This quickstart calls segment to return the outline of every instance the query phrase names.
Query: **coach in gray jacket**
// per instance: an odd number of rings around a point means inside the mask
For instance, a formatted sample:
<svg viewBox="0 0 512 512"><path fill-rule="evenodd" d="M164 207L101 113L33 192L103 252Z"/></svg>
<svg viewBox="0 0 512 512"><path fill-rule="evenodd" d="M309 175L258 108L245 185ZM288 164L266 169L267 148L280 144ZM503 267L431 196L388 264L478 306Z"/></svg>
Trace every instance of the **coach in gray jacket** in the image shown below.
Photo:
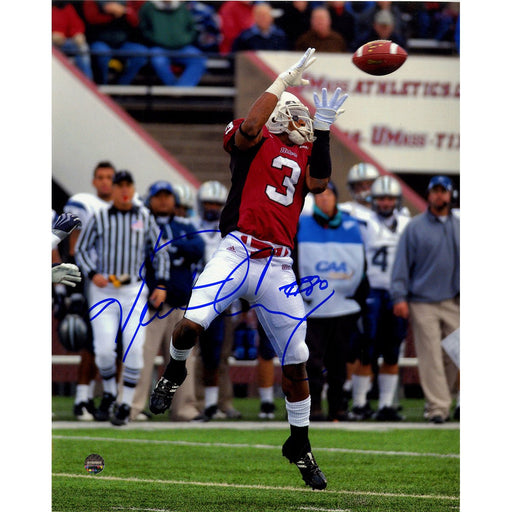
<svg viewBox="0 0 512 512"><path fill-rule="evenodd" d="M428 186L428 209L411 220L400 238L392 273L391 294L395 315L404 318L410 318L418 361L420 381L426 400L426 416L431 423L442 423L448 419L453 398L458 392L458 368L442 349L441 340L460 326L460 219L451 213L451 196L453 189L452 181L447 176L434 176ZM459 415L459 409L457 404L455 416Z"/></svg>

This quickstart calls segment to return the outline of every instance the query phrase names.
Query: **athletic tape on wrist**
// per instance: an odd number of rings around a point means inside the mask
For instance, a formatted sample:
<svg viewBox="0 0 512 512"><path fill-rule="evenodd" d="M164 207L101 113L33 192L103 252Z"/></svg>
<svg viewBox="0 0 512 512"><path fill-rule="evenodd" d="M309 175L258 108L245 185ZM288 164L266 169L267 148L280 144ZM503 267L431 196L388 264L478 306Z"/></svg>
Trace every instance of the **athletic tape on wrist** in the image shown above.
<svg viewBox="0 0 512 512"><path fill-rule="evenodd" d="M278 78L266 89L266 92L268 92L275 95L279 99L284 91L285 91L286 87L282 79Z"/></svg>

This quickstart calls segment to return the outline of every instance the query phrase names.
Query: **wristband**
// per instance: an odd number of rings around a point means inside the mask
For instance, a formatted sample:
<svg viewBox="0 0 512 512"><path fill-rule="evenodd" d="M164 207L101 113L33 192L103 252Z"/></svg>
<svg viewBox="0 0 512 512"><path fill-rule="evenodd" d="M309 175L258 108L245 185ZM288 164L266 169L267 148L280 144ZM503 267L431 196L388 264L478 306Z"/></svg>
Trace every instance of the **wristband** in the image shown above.
<svg viewBox="0 0 512 512"><path fill-rule="evenodd" d="M314 130L315 139L311 153L310 166L310 177L318 179L330 178L332 170L330 152L330 142L329 131L319 130Z"/></svg>
<svg viewBox="0 0 512 512"><path fill-rule="evenodd" d="M249 140L253 140L256 139L260 132L258 132L258 134L252 136L243 131L242 126L243 122L241 125L240 123L239 130L240 132L243 137Z"/></svg>

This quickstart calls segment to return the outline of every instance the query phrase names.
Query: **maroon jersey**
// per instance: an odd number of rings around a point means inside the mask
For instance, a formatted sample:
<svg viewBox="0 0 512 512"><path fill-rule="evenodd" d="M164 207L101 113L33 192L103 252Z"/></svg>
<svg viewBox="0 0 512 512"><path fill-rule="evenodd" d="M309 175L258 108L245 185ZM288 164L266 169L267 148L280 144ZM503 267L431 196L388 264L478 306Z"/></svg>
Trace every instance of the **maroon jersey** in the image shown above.
<svg viewBox="0 0 512 512"><path fill-rule="evenodd" d="M232 185L220 219L220 228L222 236L226 236L229 232L236 230L249 234L258 239L292 248L300 213L308 190L305 182L306 174L312 147L311 143L289 146L282 142L264 126L262 139L258 144L246 151L240 151L234 144L234 136L244 119L239 119L230 123L226 128L224 136L224 148L231 156L230 164Z"/></svg>

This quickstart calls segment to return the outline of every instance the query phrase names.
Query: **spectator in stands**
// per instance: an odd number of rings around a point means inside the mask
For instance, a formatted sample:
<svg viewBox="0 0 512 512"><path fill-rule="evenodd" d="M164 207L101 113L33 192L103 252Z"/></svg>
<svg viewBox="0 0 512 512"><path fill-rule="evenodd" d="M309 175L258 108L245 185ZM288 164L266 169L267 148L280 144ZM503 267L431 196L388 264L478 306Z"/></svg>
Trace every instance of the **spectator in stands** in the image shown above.
<svg viewBox="0 0 512 512"><path fill-rule="evenodd" d="M199 83L206 69L206 58L201 51L194 45L197 35L195 20L185 3L166 0L164 1L149 1L144 4L139 11L140 29L145 42L150 48L150 61L157 75L166 86L182 86L193 87ZM183 67L180 76L174 73L170 65Z"/></svg>
<svg viewBox="0 0 512 512"><path fill-rule="evenodd" d="M235 40L232 47L232 52L251 50L288 50L289 48L287 37L284 31L274 24L274 18L270 4L263 2L255 5L253 9L254 23L251 27L243 31Z"/></svg>
<svg viewBox="0 0 512 512"><path fill-rule="evenodd" d="M430 180L427 193L428 209L411 220L400 237L395 261L393 266L390 293L394 305L393 310L398 317L410 319L418 361L420 381L426 400L426 418L433 423L444 423L449 417L453 397L458 391L458 368L442 349L441 341L460 326L460 219L451 213L452 180L445 176L435 176Z"/></svg>
<svg viewBox="0 0 512 512"><path fill-rule="evenodd" d="M310 26L310 21L312 8L312 4L320 4L323 2L293 1L287 1L283 2L272 2L273 5L282 10L282 15L276 19L276 24L284 30L286 34L291 48L293 48L298 37L309 30Z"/></svg>
<svg viewBox="0 0 512 512"><path fill-rule="evenodd" d="M331 24L331 17L329 11L326 7L316 7L311 13L310 29L299 37L295 44L295 50L302 51L306 50L310 47L316 48L316 52L344 52L348 49L346 42L342 35L332 29Z"/></svg>
<svg viewBox="0 0 512 512"><path fill-rule="evenodd" d="M89 51L89 47L86 40L85 33L85 24L78 14L71 2L52 0L52 44L59 49L65 54L73 58L76 66L88 78L92 80L93 76Z"/></svg>
<svg viewBox="0 0 512 512"><path fill-rule="evenodd" d="M221 22L222 39L220 45L220 53L224 55L229 54L232 50L232 46L235 39L242 31L251 27L254 23L253 10L253 1L225 1L219 9L219 14Z"/></svg>
<svg viewBox="0 0 512 512"><path fill-rule="evenodd" d="M171 265L171 278L165 284L167 293L165 302L157 311L152 304L148 302L148 313L150 317L157 317L146 326L143 352L144 364L134 394L130 415L130 419L147 419L149 414L144 414L144 409L152 383L155 358L161 348L165 366L169 361L169 349L172 332L177 322L182 318L191 293L194 276L193 266L203 257L205 244L193 225L175 216L175 197L172 185L166 181L158 181L149 187L145 203L153 215L162 233L162 239L166 241ZM195 401L194 379L190 378L176 393L173 409L170 413L171 420L180 421L189 421L199 414ZM150 293L156 288L157 284L152 267L148 263L146 279ZM189 373L193 373L193 362L187 364Z"/></svg>
<svg viewBox="0 0 512 512"><path fill-rule="evenodd" d="M373 7L367 10L358 18L355 29L355 36L352 47L353 51L366 42L377 39L390 39L405 48L407 39L406 28L402 18L402 13L399 7L394 2L386 1L379 1L374 3Z"/></svg>
<svg viewBox="0 0 512 512"><path fill-rule="evenodd" d="M219 51L219 45L222 38L220 28L220 18L215 9L207 3L193 0L185 2L195 21L196 29L198 34L196 40L196 46L202 51L215 53Z"/></svg>
<svg viewBox="0 0 512 512"><path fill-rule="evenodd" d="M83 12L86 23L86 32L94 58L93 61L98 65L98 75L97 82L101 84L107 84L109 80L109 65L113 59L122 62L122 70L116 83L123 85L131 84L141 68L147 63L147 48L140 43L139 36L136 30L139 22L138 13L141 3L134 1L121 1L111 2L86 0L83 5Z"/></svg>
<svg viewBox="0 0 512 512"><path fill-rule="evenodd" d="M407 48L407 41L403 38L395 31L394 18L388 10L378 10L375 16L372 28L368 31L360 35L354 42L354 47L357 48L367 42L375 40L391 40L399 45L403 48Z"/></svg>
<svg viewBox="0 0 512 512"><path fill-rule="evenodd" d="M343 1L332 1L326 2L326 6L330 12L332 28L343 36L349 48L352 48L352 43L355 37L355 20L352 12L348 9L346 7L347 2Z"/></svg>
<svg viewBox="0 0 512 512"><path fill-rule="evenodd" d="M343 386L346 376L346 365L352 340L357 332L357 322L361 314L361 305L365 302L368 286L365 274L365 254L362 236L357 220L337 208L337 189L331 181L326 190L314 196L313 214L301 214L297 236L297 253L298 281L308 276L316 276L327 283L327 287L301 287L308 318L306 340L309 350L307 365L311 398L311 421L340 421L348 419L348 402L343 393ZM327 397L328 407L328 416L323 415L321 396L325 380L328 385Z"/></svg>
<svg viewBox="0 0 512 512"><path fill-rule="evenodd" d="M443 9L434 16L436 27L434 34L434 38L438 41L450 41L454 42L456 33L458 20L459 18L460 6L459 2L449 2L442 8Z"/></svg>

